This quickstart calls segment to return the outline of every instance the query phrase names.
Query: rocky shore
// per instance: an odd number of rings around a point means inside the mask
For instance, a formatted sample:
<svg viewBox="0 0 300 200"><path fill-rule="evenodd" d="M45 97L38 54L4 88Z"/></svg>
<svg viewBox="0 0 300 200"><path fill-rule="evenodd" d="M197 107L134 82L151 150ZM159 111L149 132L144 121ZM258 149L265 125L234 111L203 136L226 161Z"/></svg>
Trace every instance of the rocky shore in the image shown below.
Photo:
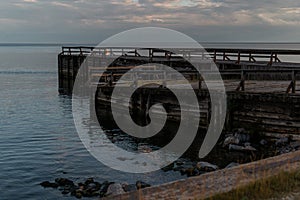
<svg viewBox="0 0 300 200"><path fill-rule="evenodd" d="M73 181L69 179L65 178L58 178L53 182L45 181L39 184L43 187L46 188L52 188L57 189L61 191L62 195L69 195L73 196L77 198L88 197L106 197L112 195L116 195L138 190L143 188L150 187L151 185L141 181L137 181L136 184L120 183L105 181L101 183L96 181L92 178L88 178L83 182L76 183Z"/></svg>
<svg viewBox="0 0 300 200"><path fill-rule="evenodd" d="M242 128L240 128L223 134L213 152L203 160L194 160L182 158L167 166L162 169L164 171L173 171L187 177L196 176L221 169L234 167L244 163L295 151L300 149L300 141L294 140L291 136L273 137L269 137L262 135L252 134L248 131ZM58 178L53 182L45 181L40 184L42 187L58 189L64 195L70 195L77 198L88 197L108 197L106 196L121 194L141 189L146 187L150 187L150 185L142 181L138 181L134 184L122 183L118 183L106 181L100 183L91 178L87 179L83 182L76 183L66 178Z"/></svg>

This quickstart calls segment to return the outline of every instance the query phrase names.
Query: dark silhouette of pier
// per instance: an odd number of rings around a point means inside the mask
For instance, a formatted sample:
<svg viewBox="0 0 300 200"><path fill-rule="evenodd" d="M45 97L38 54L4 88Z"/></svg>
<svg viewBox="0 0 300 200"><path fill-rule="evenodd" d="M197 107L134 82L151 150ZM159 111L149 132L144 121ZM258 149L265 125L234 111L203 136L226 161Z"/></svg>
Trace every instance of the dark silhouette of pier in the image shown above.
<svg viewBox="0 0 300 200"><path fill-rule="evenodd" d="M272 133L300 134L300 93L298 82L300 75L300 50L253 49L219 49L215 48L197 49L188 49L180 48L175 54L171 50L164 50L152 48L114 47L97 48L80 46L82 47L64 47L58 57L59 85L59 93L64 94L71 94L77 73L81 65L86 66L85 78L88 85L95 85L102 90L97 93L96 99L104 104L110 104L109 96L118 80L127 72L137 66L152 63L162 64L174 68L189 80L199 99L199 104L202 109L200 126L204 128L209 124L211 107L205 81L197 71L189 63L213 63L217 65L219 72L212 71L207 64L207 69L201 69L207 74L220 73L223 79L227 95L228 107L226 128L239 127L255 127L259 132ZM150 88L140 89L141 94L132 106L142 110L146 109L149 102L161 101L172 108L173 101L168 98L168 91L163 87L155 90ZM172 76L158 69L153 71L153 66L149 65L151 75L156 72L161 78L162 84L168 81L168 76ZM134 83L136 87L145 83L145 79ZM124 87L131 87L132 83L124 83ZM176 120L178 113L171 117ZM147 70L142 71L144 77ZM290 60L291 57L298 61Z"/></svg>

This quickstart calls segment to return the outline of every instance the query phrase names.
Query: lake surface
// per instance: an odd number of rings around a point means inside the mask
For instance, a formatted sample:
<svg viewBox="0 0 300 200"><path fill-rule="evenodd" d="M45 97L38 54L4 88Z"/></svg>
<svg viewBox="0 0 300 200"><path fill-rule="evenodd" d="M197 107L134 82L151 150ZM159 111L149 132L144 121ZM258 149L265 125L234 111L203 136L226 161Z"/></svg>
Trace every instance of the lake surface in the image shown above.
<svg viewBox="0 0 300 200"><path fill-rule="evenodd" d="M57 55L60 51L60 47L39 47L23 46L21 47L0 47L0 88L1 93L0 104L0 132L1 136L0 143L0 186L1 190L0 199L55 199L63 197L59 191L51 189L43 189L38 183L48 180L51 181L58 177L66 177L76 181L80 181L89 177L93 177L99 181L109 180L110 181L134 183L138 180L142 180L152 184L157 184L174 180L180 178L184 178L178 173L167 172L159 171L144 175L128 174L113 170L103 165L91 156L84 147L79 138L76 131L73 120L70 97L66 96L59 96L58 92L57 67ZM74 197L69 197L67 195L65 199L74 199Z"/></svg>
<svg viewBox="0 0 300 200"><path fill-rule="evenodd" d="M182 178L179 172L164 172L161 170L151 173L142 175L125 173L110 169L102 164L89 154L81 142L76 131L73 120L71 104L71 98L67 96L61 96L58 94L57 55L60 51L60 46L53 45L49 46L43 45L39 46L21 45L0 46L0 89L1 93L0 104L0 170L0 186L1 190L0 199L54 199L63 198L58 190L48 189L42 188L39 183L47 180L52 181L58 177L65 177L77 181L83 180L89 177L93 177L98 181L102 181L106 180L110 181L134 183L138 180L142 180L151 184L159 184ZM65 196L64 199L74 199L74 197ZM290 44L281 47L288 48ZM293 44L291 48L297 48ZM253 49L257 46L253 44Z"/></svg>

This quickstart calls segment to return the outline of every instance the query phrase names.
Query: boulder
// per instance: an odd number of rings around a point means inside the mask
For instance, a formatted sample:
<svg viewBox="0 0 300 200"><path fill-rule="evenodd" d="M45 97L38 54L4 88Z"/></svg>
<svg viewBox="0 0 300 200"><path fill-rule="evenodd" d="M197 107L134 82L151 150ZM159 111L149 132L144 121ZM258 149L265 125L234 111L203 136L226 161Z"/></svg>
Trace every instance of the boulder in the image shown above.
<svg viewBox="0 0 300 200"><path fill-rule="evenodd" d="M146 145L139 145L138 148L138 152L145 153L149 153L153 151L152 148Z"/></svg>
<svg viewBox="0 0 300 200"><path fill-rule="evenodd" d="M101 184L100 191L100 197L104 197L106 194L108 190L108 187L112 184L114 184L114 182L111 182L105 181Z"/></svg>
<svg viewBox="0 0 300 200"><path fill-rule="evenodd" d="M296 151L295 150L293 147L289 146L285 146L280 148L279 148L278 152L280 153L278 154L284 154L292 152Z"/></svg>
<svg viewBox="0 0 300 200"><path fill-rule="evenodd" d="M233 132L241 134L246 133L246 130L243 128L238 128L233 130L235 131Z"/></svg>
<svg viewBox="0 0 300 200"><path fill-rule="evenodd" d="M117 183L115 183L110 185L109 186L107 190L106 195L106 196L111 195L117 195L125 193L125 192L121 184Z"/></svg>
<svg viewBox="0 0 300 200"><path fill-rule="evenodd" d="M268 140L267 142L265 139L261 139L263 140L260 140L260 145L264 146L268 144Z"/></svg>
<svg viewBox="0 0 300 200"><path fill-rule="evenodd" d="M75 197L79 199L82 198L83 194L82 195L82 191L78 190L76 190L74 194Z"/></svg>
<svg viewBox="0 0 300 200"><path fill-rule="evenodd" d="M48 181L43 181L45 182L40 183L41 186L45 188L50 188L48 187L53 188L57 188L59 185L56 183L52 183Z"/></svg>
<svg viewBox="0 0 300 200"><path fill-rule="evenodd" d="M295 142L291 142L290 145L291 147L295 149L299 149L300 145L300 141L293 141Z"/></svg>
<svg viewBox="0 0 300 200"><path fill-rule="evenodd" d="M245 133L235 133L234 137L238 139L240 143L243 143L251 141L250 140L250 135Z"/></svg>
<svg viewBox="0 0 300 200"><path fill-rule="evenodd" d="M133 184L123 183L122 186L123 190L126 192L136 191L137 189L135 184Z"/></svg>
<svg viewBox="0 0 300 200"><path fill-rule="evenodd" d="M280 138L275 141L275 145L278 146L282 146L288 144L290 142L290 138L286 137L281 137L283 138Z"/></svg>
<svg viewBox="0 0 300 200"><path fill-rule="evenodd" d="M177 166L173 168L173 171L179 171L184 170L184 167L182 166Z"/></svg>
<svg viewBox="0 0 300 200"><path fill-rule="evenodd" d="M176 163L175 161L176 166L181 166L185 164L184 161L177 160Z"/></svg>
<svg viewBox="0 0 300 200"><path fill-rule="evenodd" d="M54 180L56 181L55 182L60 186L64 186L68 185L73 186L74 184L74 182L68 179L64 178L58 178Z"/></svg>
<svg viewBox="0 0 300 200"><path fill-rule="evenodd" d="M232 135L228 135L230 136L226 137L223 143L223 147L229 146L231 144L239 144L240 143L239 139Z"/></svg>
<svg viewBox="0 0 300 200"><path fill-rule="evenodd" d="M198 162L196 166L198 170L199 169L200 171L211 172L209 171L214 171L220 168L216 165L206 162Z"/></svg>
<svg viewBox="0 0 300 200"><path fill-rule="evenodd" d="M174 163L171 163L171 164L162 168L163 171L165 172L173 170L174 166Z"/></svg>
<svg viewBox="0 0 300 200"><path fill-rule="evenodd" d="M71 193L71 194L75 192L73 191L77 191L75 190L79 189L79 187L74 185L68 185L64 186L62 193L62 194L66 195L64 194L68 194Z"/></svg>
<svg viewBox="0 0 300 200"><path fill-rule="evenodd" d="M249 142L248 144L247 142L245 146L236 145L232 144L229 145L229 150L242 151L257 151L255 148L250 145L249 146Z"/></svg>
<svg viewBox="0 0 300 200"><path fill-rule="evenodd" d="M238 163L233 162L229 164L225 167L226 169L234 167L239 166L239 163Z"/></svg>
<svg viewBox="0 0 300 200"><path fill-rule="evenodd" d="M142 181L137 181L136 183L136 187L138 190L144 188L152 186L151 185Z"/></svg>
<svg viewBox="0 0 300 200"><path fill-rule="evenodd" d="M94 183L94 179L92 178L88 178L85 182L84 184L87 185L91 184L89 183Z"/></svg>
<svg viewBox="0 0 300 200"><path fill-rule="evenodd" d="M189 176L193 173L194 169L194 167L190 167L188 168L182 168L180 171L181 175L185 175Z"/></svg>

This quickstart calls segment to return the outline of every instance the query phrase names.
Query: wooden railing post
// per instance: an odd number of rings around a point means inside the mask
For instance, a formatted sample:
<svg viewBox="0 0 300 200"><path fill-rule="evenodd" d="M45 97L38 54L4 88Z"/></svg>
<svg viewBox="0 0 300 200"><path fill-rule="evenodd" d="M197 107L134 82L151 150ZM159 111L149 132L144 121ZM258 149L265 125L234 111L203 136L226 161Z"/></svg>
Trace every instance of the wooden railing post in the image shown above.
<svg viewBox="0 0 300 200"><path fill-rule="evenodd" d="M245 91L245 76L246 74L244 70L242 70L241 73L241 80L236 90L237 91Z"/></svg>
<svg viewBox="0 0 300 200"><path fill-rule="evenodd" d="M295 93L296 91L296 74L294 70L292 72L292 93Z"/></svg>
<svg viewBox="0 0 300 200"><path fill-rule="evenodd" d="M241 54L239 50L238 52L238 59L236 63L236 64L240 64L241 58Z"/></svg>
<svg viewBox="0 0 300 200"><path fill-rule="evenodd" d="M242 69L241 76L241 90L244 91L245 91L245 73Z"/></svg>
<svg viewBox="0 0 300 200"><path fill-rule="evenodd" d="M202 88L202 78L200 74L197 74L198 80L198 89L201 90Z"/></svg>
<svg viewBox="0 0 300 200"><path fill-rule="evenodd" d="M217 53L215 49L214 52L214 60L213 58L214 62L216 62L217 58Z"/></svg>
<svg viewBox="0 0 300 200"><path fill-rule="evenodd" d="M295 70L292 70L292 78L291 82L288 87L286 91L286 93L290 93L291 90L292 93L296 93L296 74Z"/></svg>
<svg viewBox="0 0 300 200"><path fill-rule="evenodd" d="M273 62L273 58L274 54L272 51L270 58L270 60L268 64L270 66L272 66Z"/></svg>

